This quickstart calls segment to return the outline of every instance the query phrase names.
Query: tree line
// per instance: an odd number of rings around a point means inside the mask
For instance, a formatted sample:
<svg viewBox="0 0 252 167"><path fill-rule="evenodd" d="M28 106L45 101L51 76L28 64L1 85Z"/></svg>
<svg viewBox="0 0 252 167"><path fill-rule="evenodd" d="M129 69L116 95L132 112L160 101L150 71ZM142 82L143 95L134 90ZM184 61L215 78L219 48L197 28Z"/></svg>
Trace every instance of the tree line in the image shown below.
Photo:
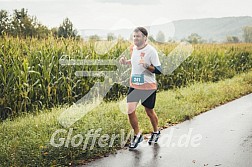
<svg viewBox="0 0 252 167"><path fill-rule="evenodd" d="M69 18L65 18L60 26L49 29L48 27L40 23L35 16L30 16L27 9L22 8L21 10L14 9L12 16L5 10L0 10L0 36L7 35L17 37L25 37L23 38L29 37L46 38L50 35L55 37L72 38L79 39L81 38L77 31L74 27L72 23ZM252 43L252 26L247 26L242 28L243 34L243 39L240 39L236 36L227 36L225 41L228 43L237 43L241 42ZM196 33L193 33L186 38L180 40L182 41L186 41L193 44L202 43L208 43L201 36ZM153 42L175 42L171 39L167 41L165 41L165 34L160 30L156 36L157 37L149 36L149 40ZM89 40L96 41L101 39L97 34L89 37ZM107 37L107 40L112 40L116 38L111 32Z"/></svg>
<svg viewBox="0 0 252 167"><path fill-rule="evenodd" d="M243 40L241 40L236 36L228 36L226 37L226 41L229 43L238 43L244 41L242 42L248 43L252 43L252 26L245 26L245 28L244 26L242 30L243 32Z"/></svg>
<svg viewBox="0 0 252 167"><path fill-rule="evenodd" d="M50 29L46 26L40 23L35 16L30 16L27 9L22 8L21 10L14 9L13 14L9 14L6 10L1 10L0 13L0 37L4 36L2 35L7 35L17 37L23 37L25 38L30 37L45 38L49 36L49 35L53 35L55 37L71 38L75 38L79 39L80 37L81 36L77 35L77 30L73 28L73 23L71 22L69 18L65 18L62 23L59 27L55 27Z"/></svg>

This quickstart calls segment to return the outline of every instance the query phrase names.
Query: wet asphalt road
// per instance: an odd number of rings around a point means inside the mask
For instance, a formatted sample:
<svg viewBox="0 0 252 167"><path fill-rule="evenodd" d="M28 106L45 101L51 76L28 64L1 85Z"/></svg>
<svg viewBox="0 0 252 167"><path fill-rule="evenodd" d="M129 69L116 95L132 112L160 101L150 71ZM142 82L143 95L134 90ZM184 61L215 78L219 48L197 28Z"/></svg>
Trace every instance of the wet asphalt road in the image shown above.
<svg viewBox="0 0 252 167"><path fill-rule="evenodd" d="M158 144L149 146L146 139L139 145L137 149L131 151L127 149L123 149L114 155L96 160L83 166L102 167L153 167L151 166L166 167L214 167L218 166L223 167L252 167L252 94L233 101L202 114L190 120L163 130L161 132L161 137Z"/></svg>

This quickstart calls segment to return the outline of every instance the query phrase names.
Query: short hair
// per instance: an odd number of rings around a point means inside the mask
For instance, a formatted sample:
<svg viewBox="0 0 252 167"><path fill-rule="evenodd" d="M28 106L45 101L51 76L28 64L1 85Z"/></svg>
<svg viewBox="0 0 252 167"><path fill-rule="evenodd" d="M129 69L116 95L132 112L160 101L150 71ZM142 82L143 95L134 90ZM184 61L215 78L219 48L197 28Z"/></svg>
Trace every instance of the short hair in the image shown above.
<svg viewBox="0 0 252 167"><path fill-rule="evenodd" d="M143 27L138 27L134 29L134 32L140 32L138 31L143 32L141 33L147 37L148 35L148 31Z"/></svg>

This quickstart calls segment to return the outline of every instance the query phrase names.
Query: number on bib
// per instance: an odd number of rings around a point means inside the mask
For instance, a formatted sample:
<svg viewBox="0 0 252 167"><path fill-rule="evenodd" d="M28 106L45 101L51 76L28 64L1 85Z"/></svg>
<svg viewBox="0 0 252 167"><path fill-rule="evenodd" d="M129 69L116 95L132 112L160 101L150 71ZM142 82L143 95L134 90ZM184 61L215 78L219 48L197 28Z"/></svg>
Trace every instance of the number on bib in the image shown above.
<svg viewBox="0 0 252 167"><path fill-rule="evenodd" d="M134 74L133 76L132 74L131 82L134 84L139 85L144 84L144 75L142 74Z"/></svg>

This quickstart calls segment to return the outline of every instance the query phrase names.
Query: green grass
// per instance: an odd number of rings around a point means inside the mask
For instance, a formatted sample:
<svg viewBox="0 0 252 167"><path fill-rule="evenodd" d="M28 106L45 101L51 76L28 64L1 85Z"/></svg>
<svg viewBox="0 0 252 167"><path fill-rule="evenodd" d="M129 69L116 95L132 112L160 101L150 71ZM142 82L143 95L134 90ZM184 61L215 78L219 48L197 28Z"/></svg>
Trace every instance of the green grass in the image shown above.
<svg viewBox="0 0 252 167"><path fill-rule="evenodd" d="M87 149L83 150L83 143L78 147L54 147L50 145L50 139L53 133L58 129L64 129L57 121L57 118L64 108L56 108L49 111L44 111L35 115L27 114L13 120L6 120L0 124L0 165L5 166L45 166L77 164L82 163L87 160L109 153L113 153L119 148L121 143L119 138L115 140L113 147L99 147L96 141L94 148L90 150L92 138L88 141ZM166 91L162 91L157 94L157 101L155 109L159 118L159 123L160 127L167 127L168 123L177 123L183 121L217 106L252 92L252 71L238 75L233 78L213 83L196 83L183 88ZM112 102L106 103L104 102L95 109L73 125L73 132L72 137L77 134L82 134L85 139L85 134L91 129L95 129L102 128L100 134L110 134L120 134L121 129L128 133L131 129L126 115L120 112L118 102ZM142 106L137 109L138 118L140 123L140 127L144 134L152 131L151 125L146 115ZM68 133L63 133L55 138L58 139L61 137L67 138Z"/></svg>

